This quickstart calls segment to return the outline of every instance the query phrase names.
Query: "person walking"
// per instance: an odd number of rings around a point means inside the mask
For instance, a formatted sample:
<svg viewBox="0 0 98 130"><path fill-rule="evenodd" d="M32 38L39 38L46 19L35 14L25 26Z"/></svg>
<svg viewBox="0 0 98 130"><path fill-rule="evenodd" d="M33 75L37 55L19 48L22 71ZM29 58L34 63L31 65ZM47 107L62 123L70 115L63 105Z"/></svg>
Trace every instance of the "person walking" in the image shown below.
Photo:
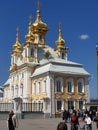
<svg viewBox="0 0 98 130"><path fill-rule="evenodd" d="M96 126L97 130L98 130L98 114L97 112L96 117L94 117L93 121L96 122Z"/></svg>
<svg viewBox="0 0 98 130"><path fill-rule="evenodd" d="M69 112L65 109L63 113L63 121L64 119L66 124L67 123L69 116Z"/></svg>
<svg viewBox="0 0 98 130"><path fill-rule="evenodd" d="M71 116L71 130L78 130L79 125L78 116L77 117L76 112L73 112Z"/></svg>
<svg viewBox="0 0 98 130"><path fill-rule="evenodd" d="M15 130L15 128L17 128L19 123L18 122L18 118L17 117L11 109L11 112L9 112L9 116L7 120L7 126L8 130Z"/></svg>
<svg viewBox="0 0 98 130"><path fill-rule="evenodd" d="M92 123L91 119L87 113L85 116L84 122L85 122L84 128L83 126L84 130L92 130Z"/></svg>

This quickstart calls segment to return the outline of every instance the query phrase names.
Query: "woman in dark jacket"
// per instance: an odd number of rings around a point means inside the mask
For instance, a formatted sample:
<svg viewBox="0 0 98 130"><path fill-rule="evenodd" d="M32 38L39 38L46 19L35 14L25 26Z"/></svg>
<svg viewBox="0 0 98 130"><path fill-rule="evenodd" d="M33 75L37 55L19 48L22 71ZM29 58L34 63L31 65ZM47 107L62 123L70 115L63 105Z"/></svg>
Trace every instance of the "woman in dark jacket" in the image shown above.
<svg viewBox="0 0 98 130"><path fill-rule="evenodd" d="M13 119L12 118L14 114L11 112L10 111L9 116L7 120L7 124L8 130L15 130L14 124L13 123Z"/></svg>
<svg viewBox="0 0 98 130"><path fill-rule="evenodd" d="M70 115L69 111L65 110L64 109L63 116L63 120L65 120L65 124L66 123Z"/></svg>
<svg viewBox="0 0 98 130"><path fill-rule="evenodd" d="M71 116L71 130L78 130L79 123L78 118L78 117L74 111Z"/></svg>

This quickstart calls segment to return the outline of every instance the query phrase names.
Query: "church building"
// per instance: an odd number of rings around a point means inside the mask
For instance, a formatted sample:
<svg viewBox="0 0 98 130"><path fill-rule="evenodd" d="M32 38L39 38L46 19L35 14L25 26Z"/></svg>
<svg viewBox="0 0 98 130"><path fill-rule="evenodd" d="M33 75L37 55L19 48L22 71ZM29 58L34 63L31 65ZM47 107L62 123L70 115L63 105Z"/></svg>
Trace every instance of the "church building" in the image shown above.
<svg viewBox="0 0 98 130"><path fill-rule="evenodd" d="M62 112L64 109L69 110L74 107L76 110L85 108L84 107L85 103L89 101L89 79L90 75L83 67L83 65L78 63L74 62L68 60L68 52L69 48L67 46L66 48L66 43L62 36L62 30L61 26L59 26L57 40L53 43L57 45L54 49L52 46L47 45L46 40L46 34L48 31L48 25L42 21L40 12L40 8L38 8L36 12L36 18L34 22L32 22L31 17L28 27L28 31L26 35L25 36L25 42L21 44L19 38L19 34L17 29L16 37L16 41L13 45L13 49L11 53L11 64L9 68L9 76L7 81L5 82L4 87L4 102L7 103L14 103L18 104L25 103L33 103L31 104L41 103L40 109L42 110L43 109L45 113L50 114L50 116L52 116ZM32 110L33 111L38 110L39 108L33 105Z"/></svg>

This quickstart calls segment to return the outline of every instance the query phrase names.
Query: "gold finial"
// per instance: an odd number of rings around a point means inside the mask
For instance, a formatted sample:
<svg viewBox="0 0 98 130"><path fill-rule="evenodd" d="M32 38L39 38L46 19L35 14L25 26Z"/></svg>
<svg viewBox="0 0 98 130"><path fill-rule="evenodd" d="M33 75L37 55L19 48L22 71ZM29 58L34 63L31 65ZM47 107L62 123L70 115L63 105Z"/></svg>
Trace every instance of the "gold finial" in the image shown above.
<svg viewBox="0 0 98 130"><path fill-rule="evenodd" d="M62 24L63 23L59 22L59 29L61 29Z"/></svg>
<svg viewBox="0 0 98 130"><path fill-rule="evenodd" d="M32 22L32 17L33 19L32 15L29 16L30 22L31 24Z"/></svg>
<svg viewBox="0 0 98 130"><path fill-rule="evenodd" d="M37 12L36 21L34 22L39 23L41 21L40 12L40 2L38 0L38 7Z"/></svg>
<svg viewBox="0 0 98 130"><path fill-rule="evenodd" d="M38 1L38 8L36 12L37 13L36 16L35 22L32 24L34 29L33 28L33 33L41 33L41 35L46 33L48 30L48 26L41 20L40 11L40 4L39 0Z"/></svg>
<svg viewBox="0 0 98 130"><path fill-rule="evenodd" d="M17 27L16 30L17 34L19 30L19 27Z"/></svg>
<svg viewBox="0 0 98 130"><path fill-rule="evenodd" d="M62 37L62 32L61 25L63 24L59 23L59 31L58 40L56 42L57 47L62 48L64 48L65 41L64 40Z"/></svg>
<svg viewBox="0 0 98 130"><path fill-rule="evenodd" d="M59 39L62 39L62 29L61 28L62 24L63 23L59 22Z"/></svg>
<svg viewBox="0 0 98 130"><path fill-rule="evenodd" d="M38 0L38 10L40 10L40 1Z"/></svg>
<svg viewBox="0 0 98 130"><path fill-rule="evenodd" d="M16 29L16 42L19 42L18 34L19 28L18 26Z"/></svg>
<svg viewBox="0 0 98 130"><path fill-rule="evenodd" d="M19 42L19 35L18 34L19 28L17 26L16 31L16 41L14 45L13 46L15 52L20 53L21 45Z"/></svg>

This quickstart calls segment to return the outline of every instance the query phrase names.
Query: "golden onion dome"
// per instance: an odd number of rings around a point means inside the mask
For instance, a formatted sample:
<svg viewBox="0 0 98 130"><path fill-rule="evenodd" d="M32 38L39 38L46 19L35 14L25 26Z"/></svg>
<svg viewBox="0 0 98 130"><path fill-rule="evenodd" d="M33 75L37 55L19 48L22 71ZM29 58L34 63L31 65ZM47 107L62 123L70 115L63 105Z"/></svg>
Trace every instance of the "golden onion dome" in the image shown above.
<svg viewBox="0 0 98 130"><path fill-rule="evenodd" d="M14 51L15 52L22 52L20 51L22 47L22 46L19 41L18 32L19 29L17 28L16 41L17 42L13 45Z"/></svg>
<svg viewBox="0 0 98 130"><path fill-rule="evenodd" d="M28 34L25 36L26 42L31 43L33 42L35 38L32 30L33 30L32 25L32 20L31 22L32 16L29 17L30 19L28 30Z"/></svg>
<svg viewBox="0 0 98 130"><path fill-rule="evenodd" d="M40 15L40 10L38 8L37 13L37 14L35 22L33 24L33 33L44 34L48 31L48 27L46 23L42 22Z"/></svg>
<svg viewBox="0 0 98 130"><path fill-rule="evenodd" d="M56 42L57 47L60 48L64 48L65 42L65 41L62 37L62 33L61 24L59 27L59 33L58 40Z"/></svg>

